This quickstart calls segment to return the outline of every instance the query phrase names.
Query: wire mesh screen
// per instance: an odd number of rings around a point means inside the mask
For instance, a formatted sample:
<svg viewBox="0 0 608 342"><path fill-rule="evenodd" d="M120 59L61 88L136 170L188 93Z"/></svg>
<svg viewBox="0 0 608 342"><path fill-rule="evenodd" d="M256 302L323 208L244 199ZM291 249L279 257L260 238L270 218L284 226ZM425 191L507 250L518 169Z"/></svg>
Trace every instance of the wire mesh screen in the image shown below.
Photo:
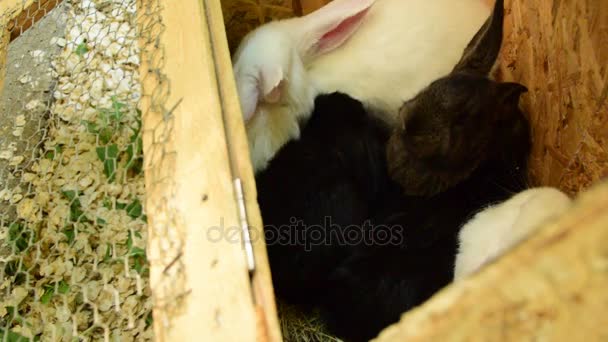
<svg viewBox="0 0 608 342"><path fill-rule="evenodd" d="M139 71L142 58L147 58L150 76L162 61L162 50L154 44L154 35L161 29L156 1L116 0L44 0L35 2L23 0L19 5L26 10L17 15L8 11L0 15L5 40L12 40L8 47L4 85L0 100L0 336L3 341L39 340L48 341L94 340L139 341L152 339L152 302L149 284L149 264L146 251L147 236L142 145L142 114L138 106L143 97ZM166 87L146 96L148 105L161 106ZM140 44L150 44L142 55Z"/></svg>

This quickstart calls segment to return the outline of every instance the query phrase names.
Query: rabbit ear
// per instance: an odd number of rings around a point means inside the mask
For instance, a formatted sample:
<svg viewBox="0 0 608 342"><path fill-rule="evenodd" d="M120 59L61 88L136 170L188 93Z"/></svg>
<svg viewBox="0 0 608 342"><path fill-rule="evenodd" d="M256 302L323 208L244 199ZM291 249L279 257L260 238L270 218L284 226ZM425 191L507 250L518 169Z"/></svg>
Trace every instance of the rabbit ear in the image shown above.
<svg viewBox="0 0 608 342"><path fill-rule="evenodd" d="M276 64L271 66L264 66L260 68L255 76L250 76L246 77L236 84L244 120L247 121L255 114L259 101L262 100L269 103L274 103L280 100L281 92L280 88L283 78L283 72L281 67Z"/></svg>
<svg viewBox="0 0 608 342"><path fill-rule="evenodd" d="M283 80L283 72L282 68L278 65L269 65L261 68L260 72L261 86L261 93L263 98L266 102L273 103L277 102L280 99L281 93L280 87Z"/></svg>
<svg viewBox="0 0 608 342"><path fill-rule="evenodd" d="M299 41L298 45L300 54L304 60L310 59L333 50L340 46L355 32L362 22L367 12L376 0L334 0L323 7L303 17L298 18L301 29L294 33Z"/></svg>
<svg viewBox="0 0 608 342"><path fill-rule="evenodd" d="M253 77L249 77L237 83L237 90L239 97L243 118L246 122L253 116L256 110L258 102L259 96L259 91L258 82L257 78Z"/></svg>
<svg viewBox="0 0 608 342"><path fill-rule="evenodd" d="M503 35L504 9L504 0L496 0L492 14L471 40L465 49L462 57L452 72L461 72L463 71L470 72L484 76L488 75L496 61L501 47Z"/></svg>

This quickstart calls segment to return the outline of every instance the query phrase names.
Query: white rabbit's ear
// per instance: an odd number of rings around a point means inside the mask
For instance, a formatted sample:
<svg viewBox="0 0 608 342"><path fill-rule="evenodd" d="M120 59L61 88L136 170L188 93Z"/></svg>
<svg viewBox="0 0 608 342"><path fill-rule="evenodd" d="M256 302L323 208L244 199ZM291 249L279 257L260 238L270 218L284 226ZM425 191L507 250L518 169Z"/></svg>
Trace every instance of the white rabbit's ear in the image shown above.
<svg viewBox="0 0 608 342"><path fill-rule="evenodd" d="M280 87L283 80L283 72L282 68L278 65L273 65L269 66L261 67L260 73L261 83L262 96L265 102L274 103L278 102L281 96L281 91Z"/></svg>
<svg viewBox="0 0 608 342"><path fill-rule="evenodd" d="M376 0L335 0L321 8L303 17L299 18L302 28L298 32L294 32L299 42L300 54L304 59L309 59L333 50L341 45L355 32L362 22L367 12Z"/></svg>
<svg viewBox="0 0 608 342"><path fill-rule="evenodd" d="M271 66L263 66L259 68L257 75L245 77L241 79L237 83L237 88L244 120L248 122L255 113L259 103L262 100L268 103L274 103L278 102L281 96L281 86L283 78L283 72L281 67L276 64Z"/></svg>
<svg viewBox="0 0 608 342"><path fill-rule="evenodd" d="M258 79L254 77L249 77L244 80L237 82L237 90L239 97L243 118L247 123L255 113L257 108L259 96L259 92Z"/></svg>

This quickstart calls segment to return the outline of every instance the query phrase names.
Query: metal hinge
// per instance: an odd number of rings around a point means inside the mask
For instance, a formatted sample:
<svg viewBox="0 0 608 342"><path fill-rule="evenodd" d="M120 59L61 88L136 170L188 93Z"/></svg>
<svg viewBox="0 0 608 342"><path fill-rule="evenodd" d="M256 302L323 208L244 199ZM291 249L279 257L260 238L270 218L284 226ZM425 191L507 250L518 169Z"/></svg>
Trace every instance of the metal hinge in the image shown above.
<svg viewBox="0 0 608 342"><path fill-rule="evenodd" d="M242 183L240 178L236 178L234 181L235 190L237 199L237 203L239 215L240 224L242 232L242 239L246 257L247 267L251 275L255 270L255 261L253 247L251 239L251 235L249 229L248 219L246 209L244 196L243 191Z"/></svg>

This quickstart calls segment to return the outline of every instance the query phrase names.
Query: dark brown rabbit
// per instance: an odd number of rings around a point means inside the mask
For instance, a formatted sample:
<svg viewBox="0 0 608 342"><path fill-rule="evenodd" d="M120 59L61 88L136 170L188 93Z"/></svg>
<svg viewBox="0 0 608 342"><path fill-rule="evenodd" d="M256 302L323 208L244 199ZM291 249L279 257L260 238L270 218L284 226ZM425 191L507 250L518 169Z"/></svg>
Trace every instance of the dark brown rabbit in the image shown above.
<svg viewBox="0 0 608 342"><path fill-rule="evenodd" d="M513 133L508 130L527 129L527 123L513 124L514 121L523 120L517 107L520 95L528 90L519 83L500 83L489 79L488 75L494 65L502 43L503 21L502 1L497 1L493 13L468 45L460 61L449 75L435 81L413 98L405 103L400 110L401 126L396 129L387 146L387 157L390 176L403 187L405 194L410 195L429 196L445 190L466 178L479 166L480 162L492 157L502 157L487 155L497 152Z"/></svg>

